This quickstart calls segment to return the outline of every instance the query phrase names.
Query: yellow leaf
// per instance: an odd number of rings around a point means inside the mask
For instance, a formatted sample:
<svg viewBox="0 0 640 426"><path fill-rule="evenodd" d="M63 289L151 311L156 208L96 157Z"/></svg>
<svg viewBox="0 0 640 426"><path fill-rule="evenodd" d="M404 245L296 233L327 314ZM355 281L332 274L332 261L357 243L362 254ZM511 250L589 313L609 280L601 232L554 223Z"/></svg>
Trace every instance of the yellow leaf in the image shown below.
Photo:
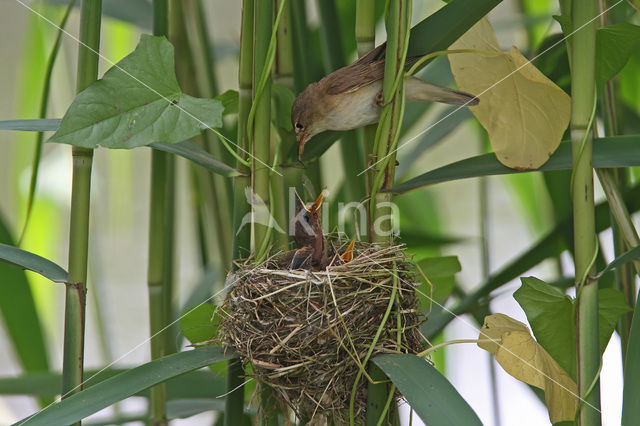
<svg viewBox="0 0 640 426"><path fill-rule="evenodd" d="M574 420L578 401L576 384L548 353L532 337L526 325L503 314L495 314L486 317L480 333L478 346L494 355L496 360L508 374L519 380L544 390L551 423Z"/></svg>
<svg viewBox="0 0 640 426"><path fill-rule="evenodd" d="M479 97L480 104L469 108L488 133L491 144L498 160L506 166L517 169L536 169L545 163L558 146L570 119L570 97L537 69L513 46L508 54L502 52L490 23L486 19L482 19L449 48L452 49L470 49L494 52L497 54L467 53L453 54L449 56L452 72L460 89L471 93Z"/></svg>

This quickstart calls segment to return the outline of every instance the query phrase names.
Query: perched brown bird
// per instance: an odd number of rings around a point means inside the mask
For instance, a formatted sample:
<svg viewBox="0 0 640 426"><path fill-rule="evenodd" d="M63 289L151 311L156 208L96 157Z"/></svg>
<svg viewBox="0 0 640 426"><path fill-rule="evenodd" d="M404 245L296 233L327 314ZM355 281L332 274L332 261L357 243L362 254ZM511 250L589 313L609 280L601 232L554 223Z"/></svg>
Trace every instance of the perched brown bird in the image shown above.
<svg viewBox="0 0 640 426"><path fill-rule="evenodd" d="M355 62L328 75L318 82L310 84L295 100L292 110L292 122L298 143L299 158L301 158L306 143L315 135L327 130L349 130L365 126L379 121L382 104L382 90L385 62L383 57L386 44L382 44ZM413 77L407 77L405 81L406 101L427 101L469 106L478 104L478 99L470 94L429 83ZM418 58L407 58L407 64L415 62Z"/></svg>
<svg viewBox="0 0 640 426"><path fill-rule="evenodd" d="M328 263L327 244L326 239L323 234L321 216L321 207L324 197L324 191L322 191L316 200L308 206L303 202L296 192L296 200L295 215L292 220L294 224L294 240L298 248L294 254L290 264L290 269L302 269L323 268Z"/></svg>

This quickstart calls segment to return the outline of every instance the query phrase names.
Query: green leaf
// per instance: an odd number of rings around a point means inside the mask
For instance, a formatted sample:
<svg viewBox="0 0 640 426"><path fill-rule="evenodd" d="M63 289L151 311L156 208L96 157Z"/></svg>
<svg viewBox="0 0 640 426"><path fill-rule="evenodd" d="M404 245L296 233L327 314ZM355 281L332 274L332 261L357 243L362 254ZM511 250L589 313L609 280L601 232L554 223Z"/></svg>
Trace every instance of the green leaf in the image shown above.
<svg viewBox="0 0 640 426"><path fill-rule="evenodd" d="M421 282L417 289L417 293L419 308L422 312L428 312L430 308L433 308L433 301L440 302L444 301L451 293L455 285L455 281L454 274L463 270L457 256L443 256L441 257L432 257L423 259L417 262L417 265L424 274L428 280L427 282L421 274L419 276Z"/></svg>
<svg viewBox="0 0 640 426"><path fill-rule="evenodd" d="M57 132L48 141L65 143L88 148L104 147L128 149L157 142L176 143L197 135L206 128L222 126L222 103L216 100L195 98L182 93L176 79L174 68L174 53L172 45L165 38L142 35L140 42L134 51L105 73L103 77L78 94L65 115Z"/></svg>
<svg viewBox="0 0 640 426"><path fill-rule="evenodd" d="M631 425L640 424L640 380L637 379L640 377L640 308L636 306L633 316L629 340L626 354L623 354L625 360L623 394L622 420L621 424L626 425Z"/></svg>
<svg viewBox="0 0 640 426"><path fill-rule="evenodd" d="M192 371L170 379L166 381L168 399L209 398L217 398L226 392L225 377L207 370L199 371ZM0 395L26 395L51 398L60 394L62 377L60 372L33 372L14 377L8 377L0 378ZM127 371L120 369L102 369L98 370L85 370L85 390L97 384ZM135 396L149 397L151 392L147 389L135 393Z"/></svg>
<svg viewBox="0 0 640 426"><path fill-rule="evenodd" d="M540 344L575 382L577 366L575 347L576 339L575 322L572 299L556 288L534 277L521 277L522 286L512 295L525 312L533 333Z"/></svg>
<svg viewBox="0 0 640 426"><path fill-rule="evenodd" d="M98 411L154 385L165 381L173 377L231 358L232 354L225 354L220 347L204 347L178 353L144 364L101 382L48 407L37 413L16 423L15 426L27 421L30 426L58 424L70 424L78 421Z"/></svg>
<svg viewBox="0 0 640 426"><path fill-rule="evenodd" d="M597 29L596 42L596 80L599 87L603 87L605 83L609 81L619 73L626 64L633 53L640 44L640 26L635 25L625 22L622 22Z"/></svg>
<svg viewBox="0 0 640 426"><path fill-rule="evenodd" d="M6 263L0 263L0 311L9 339L9 343L15 350L18 360L25 371L30 373L49 370L48 353L39 317L28 280L24 271ZM14 243L2 216L0 216L0 242L12 245Z"/></svg>
<svg viewBox="0 0 640 426"><path fill-rule="evenodd" d="M563 220L559 220L556 226L550 232L513 260L492 275L472 292L461 299L455 306L432 315L420 328L421 332L428 338L433 338L454 318L473 309L479 299L486 297L494 290L525 273L544 260L558 255L567 249L565 241L573 241L571 216L567 216ZM610 215L608 203L605 201L597 204L595 210L596 230L597 234L610 227ZM640 210L640 184L624 192L624 201L632 213Z"/></svg>
<svg viewBox="0 0 640 426"><path fill-rule="evenodd" d="M292 90L287 87L280 84L272 84L271 88L272 94L272 101L275 107L272 116L277 126L289 131L293 129L290 117L291 117L291 110L295 99L295 95Z"/></svg>
<svg viewBox="0 0 640 426"><path fill-rule="evenodd" d="M213 172L226 177L233 177L242 175L239 171L215 158L210 154L192 142L188 141L178 142L179 143L170 144L158 142L150 144L152 148L178 155L204 167ZM59 119L32 119L28 120L18 120L0 121L0 130L44 131L57 130L61 120Z"/></svg>
<svg viewBox="0 0 640 426"><path fill-rule="evenodd" d="M440 257L432 257L423 259L417 262L418 265L428 278L432 278L452 276L456 273L461 271L462 267L457 256L444 256Z"/></svg>
<svg viewBox="0 0 640 426"><path fill-rule="evenodd" d="M598 278L609 272L617 268L618 267L638 259L640 258L640 245L633 248L622 254L611 262L611 263L607 265L605 269L598 273Z"/></svg>
<svg viewBox="0 0 640 426"><path fill-rule="evenodd" d="M621 315L633 310L627 305L624 294L617 290L612 288L603 288L598 291L599 317L599 336L600 352L603 353L607 345Z"/></svg>
<svg viewBox="0 0 640 426"><path fill-rule="evenodd" d="M373 358L373 362L380 367L396 386L423 421L430 426L471 425L478 425L482 424L473 410L461 396L449 381L428 362L414 355L408 354L385 354Z"/></svg>
<svg viewBox="0 0 640 426"><path fill-rule="evenodd" d="M25 131L43 132L46 131L56 131L61 123L62 119L24 119L20 120L8 120L0 121L0 130Z"/></svg>
<svg viewBox="0 0 640 426"><path fill-rule="evenodd" d="M431 15L412 27L410 37L407 56L421 56L432 52L446 49L477 22L499 4L502 0L475 0L471 2L464 0L453 0Z"/></svg>
<svg viewBox="0 0 640 426"><path fill-rule="evenodd" d="M0 261L25 269L35 272L55 282L64 283L68 282L68 273L63 268L51 261L33 253L8 245L0 243Z"/></svg>
<svg viewBox="0 0 640 426"><path fill-rule="evenodd" d="M228 90L213 98L221 102L224 109L224 115L231 114L237 114L238 110L239 99L239 95L238 91L234 90Z"/></svg>
<svg viewBox="0 0 640 426"><path fill-rule="evenodd" d="M185 314L180 317L180 327L182 332L189 341L193 344L199 343L211 340L216 333L218 323L220 318L216 311L216 307L209 303L204 303L190 310Z"/></svg>
<svg viewBox="0 0 640 426"><path fill-rule="evenodd" d="M576 336L574 309L575 300L566 295L556 288L534 277L522 278L522 286L514 293L514 297L525 312L537 340L562 368L575 380L577 365L575 350ZM630 310L622 293L612 288L606 288L598 290L599 306L599 330L600 352L603 353L620 316Z"/></svg>
<svg viewBox="0 0 640 426"><path fill-rule="evenodd" d="M158 150L178 155L191 161L201 166L214 173L227 177L233 177L242 175L239 171L217 159L194 143L190 141L185 141L173 144L161 143L155 143L151 144L151 148Z"/></svg>
<svg viewBox="0 0 640 426"><path fill-rule="evenodd" d="M568 170L572 169L571 150L571 145L569 141L560 144L556 151L543 166L535 170L519 171L500 164L493 153L486 154L473 157L446 165L418 176L395 186L391 191L396 194L400 194L426 186L444 182L475 177L529 172L531 171ZM640 166L640 135L630 135L595 139L593 149L593 167L600 168L631 167Z"/></svg>

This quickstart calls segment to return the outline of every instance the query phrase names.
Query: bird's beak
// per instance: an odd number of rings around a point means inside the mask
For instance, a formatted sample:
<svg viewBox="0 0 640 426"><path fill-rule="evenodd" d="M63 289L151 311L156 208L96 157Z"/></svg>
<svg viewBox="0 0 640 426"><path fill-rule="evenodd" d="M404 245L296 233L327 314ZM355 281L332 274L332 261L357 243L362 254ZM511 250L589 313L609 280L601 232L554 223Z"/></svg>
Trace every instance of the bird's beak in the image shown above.
<svg viewBox="0 0 640 426"><path fill-rule="evenodd" d="M306 131L302 133L301 133L297 139L298 141L298 159L301 163L304 150L304 146L305 146L307 140L307 136Z"/></svg>
<svg viewBox="0 0 640 426"><path fill-rule="evenodd" d="M344 253L340 256L343 262L347 263L353 260L355 242L355 238L353 238Z"/></svg>
<svg viewBox="0 0 640 426"><path fill-rule="evenodd" d="M310 205L309 211L312 212L318 211L320 208L324 198L324 195L325 191L323 190L311 206Z"/></svg>

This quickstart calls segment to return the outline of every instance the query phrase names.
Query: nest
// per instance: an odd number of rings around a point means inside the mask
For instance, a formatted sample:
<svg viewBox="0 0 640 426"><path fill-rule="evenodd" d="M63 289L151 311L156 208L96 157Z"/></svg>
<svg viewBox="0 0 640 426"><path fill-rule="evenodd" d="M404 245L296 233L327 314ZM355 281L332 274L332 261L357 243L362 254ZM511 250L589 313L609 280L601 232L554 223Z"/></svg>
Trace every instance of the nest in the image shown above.
<svg viewBox="0 0 640 426"><path fill-rule="evenodd" d="M222 308L221 340L251 364L255 378L275 390L276 396L294 410L300 419L329 418L338 420L347 418L353 386L371 347L374 353L416 353L424 349L424 340L417 329L423 320L418 313L413 265L403 252L403 246L384 247L361 243L356 246L354 259L347 264L327 266L323 271L288 270L286 265L291 253L281 253L257 265L248 261L238 265L239 269L229 277L230 288ZM363 376L356 388L354 410L355 417L363 418L366 404L367 380ZM386 314L386 318L377 342L375 338ZM389 304L394 293L394 302Z"/></svg>

